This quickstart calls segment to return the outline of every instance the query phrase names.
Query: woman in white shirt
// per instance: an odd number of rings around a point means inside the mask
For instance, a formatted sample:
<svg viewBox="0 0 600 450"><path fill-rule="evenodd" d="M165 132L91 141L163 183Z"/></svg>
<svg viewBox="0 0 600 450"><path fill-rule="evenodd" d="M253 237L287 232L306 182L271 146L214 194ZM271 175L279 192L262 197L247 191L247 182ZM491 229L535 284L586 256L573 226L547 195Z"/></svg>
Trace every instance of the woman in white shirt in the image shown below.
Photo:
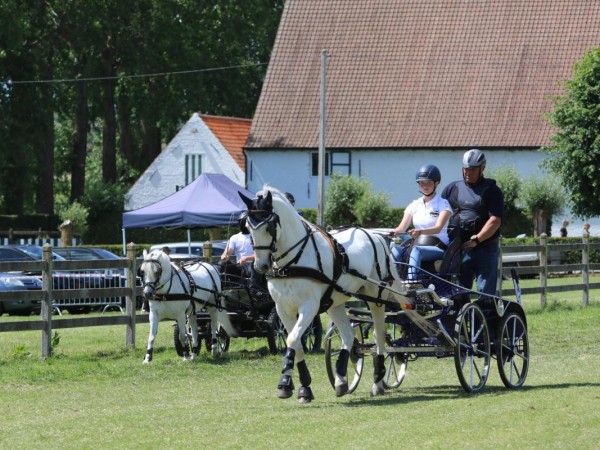
<svg viewBox="0 0 600 450"><path fill-rule="evenodd" d="M416 172L416 179L422 196L409 204L405 210L402 221L389 235L406 233L411 224L415 227L408 232L415 242L410 253L409 262L408 279L416 279L416 268L420 267L422 261L434 261L442 258L449 241L447 229L448 222L453 212L449 202L435 192L441 181L441 173L435 165L425 165ZM400 259L398 248L393 248L392 253L396 260Z"/></svg>

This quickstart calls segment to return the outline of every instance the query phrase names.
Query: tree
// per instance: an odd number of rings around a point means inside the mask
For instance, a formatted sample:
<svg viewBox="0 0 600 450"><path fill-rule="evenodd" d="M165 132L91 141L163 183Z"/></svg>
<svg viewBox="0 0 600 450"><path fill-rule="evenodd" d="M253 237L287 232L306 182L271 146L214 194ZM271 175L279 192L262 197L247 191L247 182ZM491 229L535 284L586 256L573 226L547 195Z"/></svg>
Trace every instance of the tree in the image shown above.
<svg viewBox="0 0 600 450"><path fill-rule="evenodd" d="M552 221L553 216L562 212L565 203L563 189L549 177L532 176L524 182L519 199L525 205L526 209L533 221L534 231L534 236L538 236L544 233L550 234L548 228Z"/></svg>
<svg viewBox="0 0 600 450"><path fill-rule="evenodd" d="M384 193L374 193L371 183L367 179L354 177L350 175L345 176L338 173L332 173L326 193L324 217L326 223L331 226L356 225L368 227L382 226L392 215L389 200Z"/></svg>
<svg viewBox="0 0 600 450"><path fill-rule="evenodd" d="M513 237L525 233L529 234L529 230L531 230L531 222L528 218L525 211L519 205L519 195L523 185L523 181L520 175L517 171L514 166L503 166L489 173L489 178L494 179L502 191L504 196L504 216L502 222L502 235L506 237Z"/></svg>
<svg viewBox="0 0 600 450"><path fill-rule="evenodd" d="M550 124L558 131L550 137L552 145L541 149L551 155L542 164L559 177L570 201L572 213L578 217L590 217L600 215L600 197L597 193L600 188L600 49L596 48L585 54L582 60L575 65L573 78L565 82L565 95L554 99L553 110L548 116Z"/></svg>

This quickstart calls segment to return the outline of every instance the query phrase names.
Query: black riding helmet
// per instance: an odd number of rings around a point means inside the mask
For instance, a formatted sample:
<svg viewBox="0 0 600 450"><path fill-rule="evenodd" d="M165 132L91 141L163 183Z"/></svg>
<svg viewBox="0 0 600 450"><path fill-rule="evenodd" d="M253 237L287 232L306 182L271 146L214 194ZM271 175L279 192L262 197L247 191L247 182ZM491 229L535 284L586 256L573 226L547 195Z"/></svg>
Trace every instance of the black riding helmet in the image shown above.
<svg viewBox="0 0 600 450"><path fill-rule="evenodd" d="M424 165L417 171L416 176L416 182L422 181L426 181L441 182L441 174L439 169L434 165Z"/></svg>
<svg viewBox="0 0 600 450"><path fill-rule="evenodd" d="M238 220L239 226L240 231L244 234L249 234L250 232L246 226L247 216L248 218L248 212L246 211L242 211L239 216Z"/></svg>
<svg viewBox="0 0 600 450"><path fill-rule="evenodd" d="M290 193L289 192L285 192L284 194L288 200L291 204L293 207L295 204L295 200L294 196Z"/></svg>

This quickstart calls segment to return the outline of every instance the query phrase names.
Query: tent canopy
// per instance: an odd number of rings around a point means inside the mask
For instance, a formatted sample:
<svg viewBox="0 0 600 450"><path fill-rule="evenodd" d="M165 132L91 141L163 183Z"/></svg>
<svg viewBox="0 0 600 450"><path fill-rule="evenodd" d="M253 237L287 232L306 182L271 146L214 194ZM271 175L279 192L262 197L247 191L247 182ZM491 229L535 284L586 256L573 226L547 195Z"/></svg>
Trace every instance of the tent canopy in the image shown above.
<svg viewBox="0 0 600 450"><path fill-rule="evenodd" d="M236 223L241 212L248 209L237 192L242 193L251 198L256 197L253 193L241 187L223 174L217 174L203 173L195 180L184 188L165 198L143 208L123 213L123 228L183 227L188 228L205 228L231 225Z"/></svg>

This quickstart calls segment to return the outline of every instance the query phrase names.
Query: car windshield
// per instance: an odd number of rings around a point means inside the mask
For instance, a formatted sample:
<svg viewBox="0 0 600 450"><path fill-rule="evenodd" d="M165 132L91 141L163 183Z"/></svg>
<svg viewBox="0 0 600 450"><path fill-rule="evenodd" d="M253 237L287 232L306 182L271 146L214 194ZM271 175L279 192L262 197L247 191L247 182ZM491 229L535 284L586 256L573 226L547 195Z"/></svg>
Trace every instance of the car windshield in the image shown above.
<svg viewBox="0 0 600 450"><path fill-rule="evenodd" d="M102 259L122 259L122 258L115 254L107 250L100 248L94 250Z"/></svg>
<svg viewBox="0 0 600 450"><path fill-rule="evenodd" d="M23 245L15 247L28 255L37 260L41 260L43 256L43 248L38 246ZM66 259L53 251L52 256L53 260L63 261Z"/></svg>

